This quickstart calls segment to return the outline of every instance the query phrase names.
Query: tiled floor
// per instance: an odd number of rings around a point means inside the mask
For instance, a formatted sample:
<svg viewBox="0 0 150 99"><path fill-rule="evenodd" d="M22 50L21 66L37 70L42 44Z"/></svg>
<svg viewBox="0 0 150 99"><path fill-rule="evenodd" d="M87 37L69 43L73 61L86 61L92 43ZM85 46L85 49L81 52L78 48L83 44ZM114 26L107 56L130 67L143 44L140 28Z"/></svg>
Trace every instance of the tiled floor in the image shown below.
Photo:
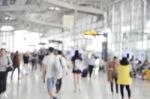
<svg viewBox="0 0 150 99"><path fill-rule="evenodd" d="M120 94L111 94L109 87L111 87L110 86L106 79L106 75L103 73L99 73L97 76L95 75L94 74L92 79L82 78L81 81L81 92L74 93L76 92L72 91L74 90L73 85L73 80L71 72L70 75L66 76L63 80L63 84L61 92L57 95L58 97L58 99L121 99L120 96ZM18 83L16 75L17 72L15 72L14 78L11 82L10 77L10 75L8 75L8 80L7 97L8 95L7 99L48 99L48 97L46 87L44 83L40 80L40 73L38 72L30 72L29 75L22 77L22 78ZM130 99L150 99L150 81L144 81L135 79L134 81L133 79L132 90L132 98ZM126 96L125 99L128 99Z"/></svg>

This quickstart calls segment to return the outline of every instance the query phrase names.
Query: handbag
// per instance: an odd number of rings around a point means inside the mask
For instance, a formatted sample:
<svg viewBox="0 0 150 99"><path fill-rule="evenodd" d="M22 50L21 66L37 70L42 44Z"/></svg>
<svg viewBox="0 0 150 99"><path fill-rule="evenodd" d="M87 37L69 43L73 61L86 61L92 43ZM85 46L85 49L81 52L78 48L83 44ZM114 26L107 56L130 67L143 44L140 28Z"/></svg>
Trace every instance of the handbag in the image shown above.
<svg viewBox="0 0 150 99"><path fill-rule="evenodd" d="M7 72L9 72L13 70L14 69L10 66L8 67L7 68Z"/></svg>
<svg viewBox="0 0 150 99"><path fill-rule="evenodd" d="M130 71L130 74L129 74L131 78L132 78L134 74L132 73L134 72Z"/></svg>
<svg viewBox="0 0 150 99"><path fill-rule="evenodd" d="M6 68L6 71L9 72L13 70L13 68L14 67L10 66ZM10 64L8 56L7 55L8 65Z"/></svg>

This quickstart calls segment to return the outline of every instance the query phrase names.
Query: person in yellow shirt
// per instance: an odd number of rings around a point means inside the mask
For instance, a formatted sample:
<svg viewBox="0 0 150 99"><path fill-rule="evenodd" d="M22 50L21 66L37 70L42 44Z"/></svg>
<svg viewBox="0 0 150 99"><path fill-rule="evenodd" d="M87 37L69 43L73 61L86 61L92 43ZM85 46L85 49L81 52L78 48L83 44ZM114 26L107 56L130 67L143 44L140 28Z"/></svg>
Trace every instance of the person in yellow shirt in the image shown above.
<svg viewBox="0 0 150 99"><path fill-rule="evenodd" d="M124 88L125 86L128 93L128 99L132 98L131 97L131 91L130 86L132 81L131 80L131 74L130 76L131 72L131 65L129 63L127 58L125 57L124 56L120 62L119 66L118 67L118 81L117 81L120 86L120 88L122 99L124 99Z"/></svg>

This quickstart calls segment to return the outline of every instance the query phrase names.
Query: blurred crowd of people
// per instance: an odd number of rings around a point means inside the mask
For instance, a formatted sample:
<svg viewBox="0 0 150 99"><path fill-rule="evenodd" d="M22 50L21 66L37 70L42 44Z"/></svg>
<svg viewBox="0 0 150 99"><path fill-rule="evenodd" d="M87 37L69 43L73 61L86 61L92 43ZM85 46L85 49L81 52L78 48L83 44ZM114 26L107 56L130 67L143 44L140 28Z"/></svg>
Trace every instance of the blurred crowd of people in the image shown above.
<svg viewBox="0 0 150 99"><path fill-rule="evenodd" d="M110 88L112 93L114 93L114 88L113 88L115 84L116 93L119 93L119 88L120 86L120 91L122 99L124 99L124 88L125 86L128 94L128 99L131 99L131 89L130 87L132 82L132 78L138 78L145 79L149 77L150 76L146 75L148 73L146 72L150 70L150 64L147 58L143 61L143 62L139 60L134 58L134 57L133 55L131 59L130 60L129 55L128 52L125 56L124 54L121 60L120 60L115 56L110 60L107 62L107 74L108 80L110 83Z"/></svg>
<svg viewBox="0 0 150 99"><path fill-rule="evenodd" d="M130 60L127 54L127 56L123 56L121 60L119 62L119 60L115 55L111 60L111 61L108 60L107 62L103 60L100 56L95 53L87 53L87 55L85 55L86 52L82 53L84 52L79 50L74 50L72 55L71 53L71 55L60 50L49 47L48 49L44 49L37 51L32 52L20 53L19 51L13 52L11 53L2 48L0 50L0 96L6 96L5 91L6 93L7 85L7 75L9 71L11 74L11 78L9 79L13 80L14 76L14 72L17 68L18 72L18 80L22 79L23 76L27 76L30 72L35 73L33 72L39 70L41 74L42 81L47 84L48 93L51 99L57 99L57 95L56 94L60 92L62 84L63 77L68 75L70 68L73 75L74 81L74 92L80 92L81 89L80 82L81 77L86 77L90 80L93 76L93 72L96 75L99 71L103 71L103 72L107 71L108 79L110 83L111 92L114 93L113 85L115 84L116 93L120 93L119 92L118 88L120 87L120 91L122 98L123 99L124 99L124 94L123 90L125 86L126 87L128 94L129 99L131 98L131 91L130 87L131 83L132 82L131 77L136 77L141 76L142 79L144 79L146 74L146 70L150 70L150 64L147 58L146 58L144 62L141 61L132 57ZM7 69L11 67L12 67L12 70L7 71L9 70Z"/></svg>
<svg viewBox="0 0 150 99"><path fill-rule="evenodd" d="M10 72L11 74L11 78L9 79L13 80L14 76L14 72L15 72L17 68L18 72L18 76L17 74L18 81L22 79L23 76L27 76L31 71L33 72L38 70L36 69L39 69L41 73L42 80L47 83L48 92L50 97L53 99L57 99L55 93L54 89L56 89L56 93L58 93L60 91L62 84L62 80L63 76L68 74L69 69L72 68L71 70L74 76L74 91L76 92L81 90L80 85L80 77L82 74L82 77L87 77L89 73L89 78L91 78L93 73L93 70L97 72L97 74L99 70L105 70L105 66L106 64L103 60L96 56L96 54L90 54L88 58L86 57L85 59L83 52L82 53L78 50L75 50L73 54L71 55L65 54L60 50L55 49L51 47L50 48L37 51L31 52L22 53L18 51L14 52L10 52L6 51L6 49L1 48L0 55L0 80L1 78L0 85L0 96L6 96L5 91L6 93L7 83L7 78L8 72ZM13 70L8 71L7 68L7 67L11 67L12 69Z"/></svg>
<svg viewBox="0 0 150 99"><path fill-rule="evenodd" d="M149 69L150 71L150 63L147 57L143 62L141 60L137 59L136 60L133 56L130 60L130 65L131 63L133 73L133 77L138 78L145 79L146 77L146 73Z"/></svg>

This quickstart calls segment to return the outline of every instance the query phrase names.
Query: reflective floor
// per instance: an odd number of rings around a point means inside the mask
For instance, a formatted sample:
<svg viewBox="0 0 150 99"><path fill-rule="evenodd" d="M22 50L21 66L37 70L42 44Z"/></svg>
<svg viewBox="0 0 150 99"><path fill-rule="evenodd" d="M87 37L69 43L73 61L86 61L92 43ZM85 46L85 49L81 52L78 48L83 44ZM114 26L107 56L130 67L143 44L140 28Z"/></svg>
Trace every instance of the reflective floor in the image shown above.
<svg viewBox="0 0 150 99"><path fill-rule="evenodd" d="M82 91L74 93L73 81L73 77L71 73L63 79L63 84L61 92L57 95L58 99L121 99L120 96L120 94L111 94L110 90L110 86L106 79L106 74L101 72L97 75L94 74L92 79L82 78L81 81L81 90ZM40 72L38 71L34 72L29 72L29 74L24 76L18 81L17 80L17 72L15 72L14 77L14 78L11 82L10 77L10 73L8 76L8 82L7 95L7 99L49 99L48 96L46 88L46 85L41 81L40 76ZM146 81L135 79L133 80L132 89L132 98L130 99L150 99L150 81ZM128 99L126 96L125 99Z"/></svg>

